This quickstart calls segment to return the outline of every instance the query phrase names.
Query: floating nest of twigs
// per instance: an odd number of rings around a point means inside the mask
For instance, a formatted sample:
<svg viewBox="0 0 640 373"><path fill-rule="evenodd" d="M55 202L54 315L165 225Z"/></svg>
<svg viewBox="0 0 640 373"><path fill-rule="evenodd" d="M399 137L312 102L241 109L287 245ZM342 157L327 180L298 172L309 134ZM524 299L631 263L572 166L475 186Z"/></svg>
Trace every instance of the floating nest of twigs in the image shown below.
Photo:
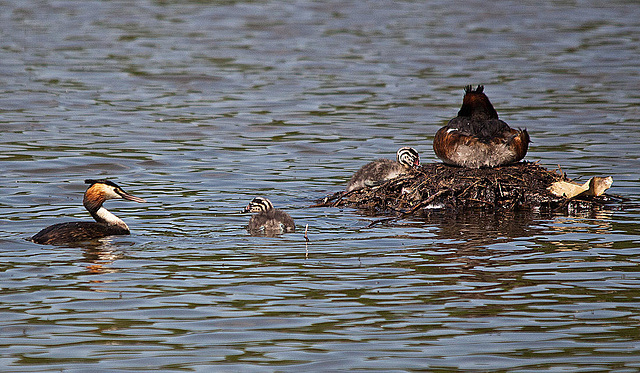
<svg viewBox="0 0 640 373"><path fill-rule="evenodd" d="M512 211L524 209L536 209L547 212L560 211L578 211L604 205L608 199L607 195L593 196L583 195L571 198L555 195L549 191L549 187L556 182L566 182L570 181L561 170L549 171L536 163L523 162L512 165L492 168L473 169L450 166L440 163L423 164L404 176L384 182L379 185L349 192L338 192L325 198L314 206L353 207L375 215L423 215L435 209L458 212L471 209L478 209L498 211Z"/></svg>

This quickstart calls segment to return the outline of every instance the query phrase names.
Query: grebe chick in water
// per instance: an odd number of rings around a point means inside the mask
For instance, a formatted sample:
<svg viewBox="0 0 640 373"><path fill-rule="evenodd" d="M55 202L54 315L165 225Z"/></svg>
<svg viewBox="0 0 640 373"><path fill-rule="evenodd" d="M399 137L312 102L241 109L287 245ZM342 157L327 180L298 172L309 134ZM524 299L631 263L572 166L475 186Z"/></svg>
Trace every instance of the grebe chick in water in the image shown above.
<svg viewBox="0 0 640 373"><path fill-rule="evenodd" d="M147 201L141 198L136 197L127 193L115 183L105 179L95 180L88 179L84 182L90 185L84 194L83 204L95 220L95 222L74 222L58 223L43 229L32 237L31 241L40 244L58 244L90 240L113 235L129 235L130 231L126 223L110 212L102 206L105 201L109 199L123 199L142 203Z"/></svg>
<svg viewBox="0 0 640 373"><path fill-rule="evenodd" d="M272 236L295 231L295 224L293 219L288 214L281 210L274 208L272 203L267 199L263 197L255 197L246 207L242 212L256 212L257 214L252 216L247 227L250 234L255 235L263 235Z"/></svg>
<svg viewBox="0 0 640 373"><path fill-rule="evenodd" d="M346 191L348 192L364 188L366 186L373 186L402 175L412 168L419 166L419 155L417 151L410 147L401 147L396 154L396 161L388 159L379 159L365 165L354 174L347 185Z"/></svg>
<svg viewBox="0 0 640 373"><path fill-rule="evenodd" d="M526 129L518 130L510 128L507 123L498 119L498 114L486 95L483 91L484 87L480 85L474 90L470 85L465 87L465 93L462 106L457 116L449 121L447 125L439 129L434 138L433 147L436 155L446 164L471 168L494 167L505 165L517 162L524 158L527 152L530 139Z"/></svg>

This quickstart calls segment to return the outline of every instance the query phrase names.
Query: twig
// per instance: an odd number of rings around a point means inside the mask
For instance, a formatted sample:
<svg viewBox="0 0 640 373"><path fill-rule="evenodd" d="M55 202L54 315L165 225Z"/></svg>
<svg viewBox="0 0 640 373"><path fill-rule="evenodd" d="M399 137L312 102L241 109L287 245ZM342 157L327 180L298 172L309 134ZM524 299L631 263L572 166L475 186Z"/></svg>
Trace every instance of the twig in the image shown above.
<svg viewBox="0 0 640 373"><path fill-rule="evenodd" d="M504 195L502 189L501 184L498 182L497 177L494 176L494 180L496 185L498 186L498 190L500 194L500 197L504 198Z"/></svg>
<svg viewBox="0 0 640 373"><path fill-rule="evenodd" d="M470 189L473 187L474 187L482 181L484 180L480 179L476 181L476 182L469 186L460 193L457 195L461 197L462 196Z"/></svg>
<svg viewBox="0 0 640 373"><path fill-rule="evenodd" d="M305 228L304 237L307 243L311 241L309 239L308 236L308 224L306 224Z"/></svg>
<svg viewBox="0 0 640 373"><path fill-rule="evenodd" d="M366 228L370 228L377 224L389 221L396 220L398 219L395 217L391 217L393 218L385 218L374 221L373 221L369 224L368 224Z"/></svg>
<svg viewBox="0 0 640 373"><path fill-rule="evenodd" d="M483 204L489 205L490 206L494 206L494 203L487 201L477 199L473 198L469 198L466 200L476 202Z"/></svg>
<svg viewBox="0 0 640 373"><path fill-rule="evenodd" d="M323 197L322 201L317 203L310 206L308 207L325 207L329 206L334 207L337 203L341 202L342 198L349 193L341 192L337 192L332 195L324 198ZM334 200L336 200L336 202L329 203Z"/></svg>
<svg viewBox="0 0 640 373"><path fill-rule="evenodd" d="M450 190L448 189L443 189L434 194L425 200L423 200L407 212L403 213L405 215L411 214L423 206L430 203L436 198L442 194Z"/></svg>
<svg viewBox="0 0 640 373"><path fill-rule="evenodd" d="M304 237L306 241L305 244L305 259L308 259L308 253L309 255L308 249L308 245L310 241L308 237L308 224L306 224L305 228Z"/></svg>

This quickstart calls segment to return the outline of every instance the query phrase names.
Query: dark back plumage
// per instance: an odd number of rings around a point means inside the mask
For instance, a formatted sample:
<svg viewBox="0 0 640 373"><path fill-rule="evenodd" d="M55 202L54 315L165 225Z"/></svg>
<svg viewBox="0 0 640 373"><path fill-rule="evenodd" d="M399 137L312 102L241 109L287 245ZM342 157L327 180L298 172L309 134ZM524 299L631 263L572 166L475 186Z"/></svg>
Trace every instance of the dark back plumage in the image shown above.
<svg viewBox="0 0 640 373"><path fill-rule="evenodd" d="M52 225L42 230L31 238L34 243L43 244L59 244L75 242L86 241L113 235L129 235L131 230L115 225L108 225L95 222L65 222Z"/></svg>

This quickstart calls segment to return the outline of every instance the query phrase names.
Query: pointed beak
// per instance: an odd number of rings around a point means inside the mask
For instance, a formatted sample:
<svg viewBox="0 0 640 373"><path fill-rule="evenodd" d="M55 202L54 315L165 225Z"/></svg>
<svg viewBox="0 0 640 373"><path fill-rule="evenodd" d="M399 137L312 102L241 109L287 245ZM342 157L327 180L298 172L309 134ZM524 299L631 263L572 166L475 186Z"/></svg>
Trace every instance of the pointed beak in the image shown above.
<svg viewBox="0 0 640 373"><path fill-rule="evenodd" d="M240 212L245 213L250 212L250 205L248 205Z"/></svg>
<svg viewBox="0 0 640 373"><path fill-rule="evenodd" d="M147 201L143 199L129 194L123 191L120 191L119 193L122 197L123 199L140 203L144 203L147 202Z"/></svg>

